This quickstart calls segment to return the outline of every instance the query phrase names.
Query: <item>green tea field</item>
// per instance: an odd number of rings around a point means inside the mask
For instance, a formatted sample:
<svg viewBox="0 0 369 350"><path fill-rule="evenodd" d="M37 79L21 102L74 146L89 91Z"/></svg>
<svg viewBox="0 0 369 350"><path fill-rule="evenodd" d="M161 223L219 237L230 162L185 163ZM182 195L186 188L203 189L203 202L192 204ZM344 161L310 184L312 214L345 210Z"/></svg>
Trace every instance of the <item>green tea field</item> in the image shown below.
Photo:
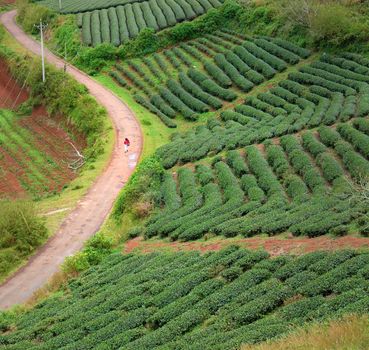
<svg viewBox="0 0 369 350"><path fill-rule="evenodd" d="M270 350L369 350L369 338L365 331L369 318L369 9L367 1L307 0L21 0L0 10L0 58L10 67L0 83L0 145L0 212L0 258L0 348L6 350ZM77 154L82 163L77 172L70 168ZM17 89L7 87L14 79ZM32 105L33 113L23 113Z"/></svg>

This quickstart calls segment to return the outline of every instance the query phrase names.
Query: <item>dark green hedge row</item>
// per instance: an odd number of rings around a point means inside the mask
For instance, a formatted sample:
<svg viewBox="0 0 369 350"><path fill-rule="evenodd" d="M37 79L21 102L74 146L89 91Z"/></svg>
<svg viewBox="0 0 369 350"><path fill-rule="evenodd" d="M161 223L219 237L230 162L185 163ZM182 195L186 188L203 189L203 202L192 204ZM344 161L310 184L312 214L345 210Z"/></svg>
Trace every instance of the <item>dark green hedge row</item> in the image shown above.
<svg viewBox="0 0 369 350"><path fill-rule="evenodd" d="M188 74L188 76L204 90L212 95L220 98L227 101L231 101L237 98L237 96L233 91L225 89L220 86L210 79L205 75L199 71L198 71L194 69L189 69Z"/></svg>
<svg viewBox="0 0 369 350"><path fill-rule="evenodd" d="M337 126L337 130L344 139L352 144L364 157L369 158L369 136L354 128L351 125L347 124L341 124Z"/></svg>
<svg viewBox="0 0 369 350"><path fill-rule="evenodd" d="M116 64L115 66L121 73L129 78L129 80L133 82L137 87L148 95L152 94L151 93L151 91L148 87L138 76L138 75L133 72L128 68L123 66L124 65Z"/></svg>
<svg viewBox="0 0 369 350"><path fill-rule="evenodd" d="M150 99L150 102L154 105L160 110L167 116L170 118L174 118L175 117L177 113L159 96L161 95L156 94L154 95L152 95Z"/></svg>
<svg viewBox="0 0 369 350"><path fill-rule="evenodd" d="M320 127L319 132L320 138L323 143L329 146L334 148L337 153L342 159L343 163L350 173L352 177L359 180L368 173L369 169L369 162L355 151L353 147L348 143L342 140L340 135L336 131L332 130L328 127Z"/></svg>
<svg viewBox="0 0 369 350"><path fill-rule="evenodd" d="M163 87L159 87L159 92L162 98L173 108L179 112L187 119L192 120L196 120L197 118L195 111L190 108L185 104L182 102L183 101L167 89Z"/></svg>
<svg viewBox="0 0 369 350"><path fill-rule="evenodd" d="M251 53L253 52L248 50L243 46L236 46L233 50L235 54L239 56L245 63L260 73L267 78L270 79L276 74L276 70L273 69L270 65L266 63L262 60L256 57Z"/></svg>
<svg viewBox="0 0 369 350"><path fill-rule="evenodd" d="M254 86L254 84L253 83L242 76L238 70L228 61L227 60L223 54L217 54L214 58L214 60L219 67L220 68L225 72L235 85L241 89L242 91L247 92L251 90Z"/></svg>
<svg viewBox="0 0 369 350"><path fill-rule="evenodd" d="M296 54L301 57L306 59L307 58L311 55L311 51L293 44L291 42L284 40L280 38L264 38L291 52Z"/></svg>
<svg viewBox="0 0 369 350"><path fill-rule="evenodd" d="M177 125L169 117L153 104L149 101L147 100L143 97L139 95L135 94L134 97L136 101L153 113L157 115L166 126L170 128L176 128Z"/></svg>
<svg viewBox="0 0 369 350"><path fill-rule="evenodd" d="M190 108L194 111L196 112L203 113L209 111L209 107L203 102L195 97L194 97L189 93L178 83L174 80L170 78L167 82L167 86L170 91L179 98Z"/></svg>
<svg viewBox="0 0 369 350"><path fill-rule="evenodd" d="M183 88L189 93L193 96L215 109L218 109L222 107L222 103L219 99L204 91L192 80L184 73L180 73L179 76L179 80Z"/></svg>
<svg viewBox="0 0 369 350"><path fill-rule="evenodd" d="M272 42L264 39L257 39L253 41L259 46L268 52L269 52L278 57L284 61L289 63L290 64L296 64L300 61L300 57L292 52L283 48L283 47Z"/></svg>
<svg viewBox="0 0 369 350"><path fill-rule="evenodd" d="M285 61L277 57L270 53L261 46L255 45L261 42L259 40L255 40L255 43L250 41L246 41L243 45L250 53L251 51L253 55L259 58L271 66L271 67L280 72L286 69L287 65ZM295 64L298 62L295 62L291 64Z"/></svg>
<svg viewBox="0 0 369 350"><path fill-rule="evenodd" d="M84 14L82 18L82 38L83 42L87 45L91 45L92 43L92 39L90 27L91 27L91 13L87 12L89 13Z"/></svg>

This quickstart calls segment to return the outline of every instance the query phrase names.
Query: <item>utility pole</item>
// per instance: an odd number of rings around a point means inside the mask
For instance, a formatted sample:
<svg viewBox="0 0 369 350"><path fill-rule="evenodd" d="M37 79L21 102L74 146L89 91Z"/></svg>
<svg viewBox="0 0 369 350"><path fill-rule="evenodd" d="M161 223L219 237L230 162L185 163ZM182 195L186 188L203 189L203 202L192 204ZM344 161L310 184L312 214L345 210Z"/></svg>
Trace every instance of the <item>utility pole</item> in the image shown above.
<svg viewBox="0 0 369 350"><path fill-rule="evenodd" d="M59 0L59 9L61 12L62 8L62 0Z"/></svg>
<svg viewBox="0 0 369 350"><path fill-rule="evenodd" d="M42 77L44 83L46 81L45 72L45 68L44 51L43 35L43 31L47 26L47 24L43 24L41 18L40 20L40 24L39 26L35 26L40 30L41 40L41 49L42 67Z"/></svg>

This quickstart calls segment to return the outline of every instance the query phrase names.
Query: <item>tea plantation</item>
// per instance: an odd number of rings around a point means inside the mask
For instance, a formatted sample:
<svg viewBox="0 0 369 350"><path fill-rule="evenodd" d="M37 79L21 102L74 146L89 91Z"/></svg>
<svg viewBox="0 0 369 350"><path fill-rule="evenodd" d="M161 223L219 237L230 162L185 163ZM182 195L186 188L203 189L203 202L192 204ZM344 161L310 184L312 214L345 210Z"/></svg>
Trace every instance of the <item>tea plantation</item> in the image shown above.
<svg viewBox="0 0 369 350"><path fill-rule="evenodd" d="M111 43L116 46L126 42L130 39L134 38L138 35L140 31L146 28L151 28L158 31L174 25L185 20L191 20L204 13L212 8L221 6L221 2L217 0L177 0L166 1L164 0L149 0L151 1L135 2L129 3L115 7L110 7L107 9L96 10L92 12L79 13L77 16L77 24L82 30L82 40L84 44L95 46L103 42Z"/></svg>
<svg viewBox="0 0 369 350"><path fill-rule="evenodd" d="M97 267L87 271L69 284L70 294L63 297L54 297L43 302L20 318L15 328L0 337L0 343L3 349L48 349L128 349L236 349L243 343L255 343L278 336L297 326L313 320L323 320L351 312L364 313L369 312L369 254L350 251L339 251L334 253L316 252L299 257L287 256L271 258L263 251L248 251L232 246L219 252L202 255L196 252L184 253L158 253L143 255L112 255Z"/></svg>
<svg viewBox="0 0 369 350"><path fill-rule="evenodd" d="M353 123L342 123L333 128L322 126L315 131L307 131L299 135L287 135L280 138L267 140L263 144L249 146L242 150L229 151L222 157L213 158L212 165L197 164L194 172L186 167L178 168L178 187L170 173L164 177L161 189L164 206L161 212L149 219L145 232L146 238L158 235L183 240L197 239L210 232L230 237L240 234L250 236L261 233L272 235L287 231L297 235L317 236L329 232L340 235L348 233L348 224L355 222L359 231L367 235L367 205L353 200L350 182L357 180L369 173L368 151L369 141L368 130L369 120L357 118Z"/></svg>
<svg viewBox="0 0 369 350"><path fill-rule="evenodd" d="M121 86L131 91L134 95L136 100L152 112L158 115L168 127L176 127L173 117L182 116L189 121L196 121L201 114L229 107L231 103L235 104L241 101L242 97L251 92L257 86L273 78L277 73L284 72L289 67L309 57L310 52L286 41L269 38L248 38L236 33L223 30L208 34L203 37L185 42L177 46L147 56L142 59L126 60L124 64L117 63L115 69L109 73L117 82Z"/></svg>
<svg viewBox="0 0 369 350"><path fill-rule="evenodd" d="M369 61L357 55L345 54L340 57L323 54L320 60L289 74L287 79L281 81L266 92L262 92L255 95L249 95L242 101L234 103L235 107L231 110L223 111L218 119L209 119L207 125L193 130L187 134L176 138L174 142L163 147L158 152L163 159L166 167L171 167L178 162L183 163L200 159L210 153L217 153L224 149L233 149L256 143L260 143L266 139L299 132L305 129L312 129L322 125L332 125L338 122L346 122L355 117L366 117L369 112L369 87L368 83Z"/></svg>
<svg viewBox="0 0 369 350"><path fill-rule="evenodd" d="M51 216L69 209L62 232L71 224L66 243L57 244L67 253L75 237L89 237L100 231L75 256L69 256L60 267L52 260L55 247L45 246L41 254L50 253L45 261L61 271L26 305L0 313L0 349L9 350L232 350L282 337L297 330L349 316L369 315L369 44L369 11L363 1L153 0L64 1L36 0L18 6L18 23L35 36L34 16L49 24L44 37L46 46L67 60L65 74L77 74L72 65L94 77L92 92L106 107L116 126L108 129L115 144L110 164L96 183L110 177L99 192L78 184L70 189L83 189L87 200L78 204L96 215L74 230L70 219L79 221L79 210L64 207L51 212ZM7 140L0 136L4 148L12 138L14 145L7 152L16 156L17 146L26 140L13 137L4 113ZM32 177L37 176L43 160L30 151L23 161L33 160ZM89 194L94 192L104 194L106 214L100 214L98 200L90 201ZM124 153L120 143L127 137L131 144ZM26 276L20 285L37 284ZM118 98L128 106L115 105ZM131 125L135 116L140 125Z"/></svg>

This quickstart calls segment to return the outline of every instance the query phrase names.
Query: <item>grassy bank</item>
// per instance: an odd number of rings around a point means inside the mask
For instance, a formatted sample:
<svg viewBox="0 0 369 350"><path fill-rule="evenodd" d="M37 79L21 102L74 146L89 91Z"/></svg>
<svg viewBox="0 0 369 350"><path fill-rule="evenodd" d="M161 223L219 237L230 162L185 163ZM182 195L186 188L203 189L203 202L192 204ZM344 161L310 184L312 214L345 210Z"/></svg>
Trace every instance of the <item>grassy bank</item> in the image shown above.
<svg viewBox="0 0 369 350"><path fill-rule="evenodd" d="M368 316L348 316L340 320L329 322L323 324L319 323L309 326L291 334L277 341L272 341L258 345L250 345L242 347L242 350L323 350L365 350L369 348L369 335L368 331L369 325L369 320Z"/></svg>

